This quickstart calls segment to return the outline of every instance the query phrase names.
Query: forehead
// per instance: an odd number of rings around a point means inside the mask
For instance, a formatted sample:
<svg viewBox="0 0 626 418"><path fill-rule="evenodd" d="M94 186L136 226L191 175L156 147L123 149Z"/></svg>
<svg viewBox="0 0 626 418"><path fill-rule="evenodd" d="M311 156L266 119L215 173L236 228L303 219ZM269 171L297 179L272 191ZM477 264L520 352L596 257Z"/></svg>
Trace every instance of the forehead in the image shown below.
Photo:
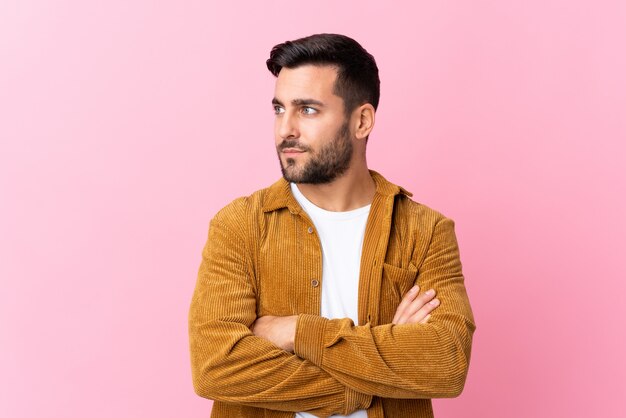
<svg viewBox="0 0 626 418"><path fill-rule="evenodd" d="M282 101L288 101L305 98L323 100L331 100L334 98L340 99L333 93L337 72L336 67L327 65L305 65L294 68L282 68L276 80L275 91L275 97Z"/></svg>

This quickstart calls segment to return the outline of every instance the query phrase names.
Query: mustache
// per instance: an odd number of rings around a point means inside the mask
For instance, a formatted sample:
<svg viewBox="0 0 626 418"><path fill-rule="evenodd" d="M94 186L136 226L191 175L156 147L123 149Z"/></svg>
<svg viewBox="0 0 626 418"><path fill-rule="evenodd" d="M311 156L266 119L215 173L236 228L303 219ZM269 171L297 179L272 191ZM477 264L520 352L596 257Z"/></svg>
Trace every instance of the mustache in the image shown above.
<svg viewBox="0 0 626 418"><path fill-rule="evenodd" d="M277 147L278 151L282 151L287 148L293 148L297 149L301 151L307 151L311 150L307 146L300 144L300 142L296 140L290 139L292 140L283 140Z"/></svg>

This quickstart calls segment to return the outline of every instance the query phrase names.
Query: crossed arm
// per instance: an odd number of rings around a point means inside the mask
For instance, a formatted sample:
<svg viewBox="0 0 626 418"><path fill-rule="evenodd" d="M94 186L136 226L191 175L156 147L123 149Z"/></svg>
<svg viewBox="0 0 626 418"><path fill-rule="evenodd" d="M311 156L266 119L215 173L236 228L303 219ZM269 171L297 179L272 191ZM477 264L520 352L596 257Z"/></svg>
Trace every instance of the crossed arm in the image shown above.
<svg viewBox="0 0 626 418"><path fill-rule="evenodd" d="M396 325L409 324L426 324L430 318L430 313L439 305L440 301L435 298L435 291L431 289L421 294L419 292L419 287L417 284L406 293L397 309L392 323ZM293 353L298 315L291 316L264 316L257 319L252 326L252 331L254 335L266 339L287 352Z"/></svg>
<svg viewBox="0 0 626 418"><path fill-rule="evenodd" d="M190 340L194 386L198 395L224 402L285 411L306 411L317 415L346 414L369 407L373 396L393 398L426 398L454 396L461 391L465 378L474 325L466 295L451 221L445 220L436 225L428 252L420 266L418 275L422 288L437 289L437 297L416 290L404 297L391 324L355 326L349 319L329 319L303 314L296 317L256 317L256 294L251 279L252 271L245 242L232 227L217 219L211 226L190 311Z"/></svg>

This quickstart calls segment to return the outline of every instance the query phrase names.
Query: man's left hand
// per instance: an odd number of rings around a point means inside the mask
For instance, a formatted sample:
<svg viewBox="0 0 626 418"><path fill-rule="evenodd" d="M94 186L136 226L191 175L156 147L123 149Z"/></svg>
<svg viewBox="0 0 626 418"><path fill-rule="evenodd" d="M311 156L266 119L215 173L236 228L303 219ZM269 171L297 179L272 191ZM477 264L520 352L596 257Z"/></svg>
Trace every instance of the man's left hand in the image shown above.
<svg viewBox="0 0 626 418"><path fill-rule="evenodd" d="M256 319L251 328L254 335L265 339L271 342L285 351L293 353L294 349L294 345L296 326L298 315L292 316L263 316Z"/></svg>

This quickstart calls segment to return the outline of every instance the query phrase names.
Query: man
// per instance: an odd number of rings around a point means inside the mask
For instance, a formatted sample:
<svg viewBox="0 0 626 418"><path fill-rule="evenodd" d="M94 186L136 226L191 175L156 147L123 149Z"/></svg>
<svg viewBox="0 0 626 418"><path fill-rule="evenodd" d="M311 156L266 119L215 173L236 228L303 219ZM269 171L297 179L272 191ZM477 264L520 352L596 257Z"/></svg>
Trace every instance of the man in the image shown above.
<svg viewBox="0 0 626 418"><path fill-rule="evenodd" d="M192 369L195 392L214 401L212 417L305 417L334 415L356 417L433 417L430 398L457 396L463 388L468 368L474 323L465 288L452 220L410 199L411 194L367 168L366 143L374 125L379 96L378 70L374 58L355 41L342 35L320 34L274 46L266 66L277 77L273 102L275 114L275 140L283 178L273 185L225 206L212 220L189 316Z"/></svg>

